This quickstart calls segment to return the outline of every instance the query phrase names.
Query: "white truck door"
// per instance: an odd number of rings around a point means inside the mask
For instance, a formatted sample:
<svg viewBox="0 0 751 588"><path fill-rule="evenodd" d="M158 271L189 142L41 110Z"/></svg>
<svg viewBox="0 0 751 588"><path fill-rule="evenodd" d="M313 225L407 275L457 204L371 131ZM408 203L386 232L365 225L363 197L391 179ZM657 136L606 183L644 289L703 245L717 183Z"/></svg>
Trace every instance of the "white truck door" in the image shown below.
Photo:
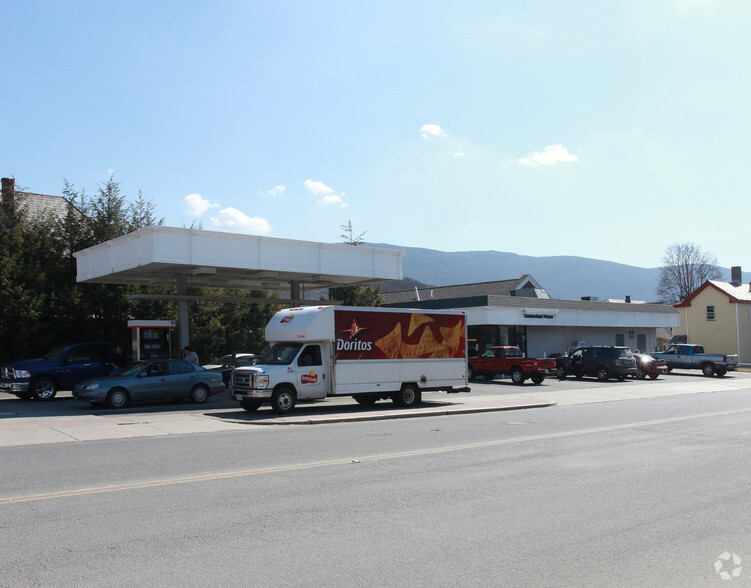
<svg viewBox="0 0 751 588"><path fill-rule="evenodd" d="M317 344L308 344L303 347L296 360L296 365L298 398L303 399L312 399L325 398L327 394L329 385L328 363L322 352L321 345Z"/></svg>

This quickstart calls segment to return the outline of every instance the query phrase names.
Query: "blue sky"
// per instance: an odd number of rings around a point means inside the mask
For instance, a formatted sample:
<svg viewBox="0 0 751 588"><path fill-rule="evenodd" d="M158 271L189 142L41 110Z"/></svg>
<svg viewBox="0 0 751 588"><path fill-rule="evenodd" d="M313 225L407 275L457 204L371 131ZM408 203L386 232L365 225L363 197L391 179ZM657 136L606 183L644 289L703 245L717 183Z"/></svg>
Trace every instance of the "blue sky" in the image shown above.
<svg viewBox="0 0 751 588"><path fill-rule="evenodd" d="M718 257L719 265L751 267L751 254L742 227L750 212L748 146L751 131L749 70L751 3L744 0L377 1L128 1L29 0L3 4L0 174L33 192L61 195L64 179L90 193L114 171L124 193L134 199L140 189L169 226L191 226L313 241L337 242L347 221L369 241L450 251L495 250L535 256L574 255L649 267L657 267L668 244L690 240Z"/></svg>

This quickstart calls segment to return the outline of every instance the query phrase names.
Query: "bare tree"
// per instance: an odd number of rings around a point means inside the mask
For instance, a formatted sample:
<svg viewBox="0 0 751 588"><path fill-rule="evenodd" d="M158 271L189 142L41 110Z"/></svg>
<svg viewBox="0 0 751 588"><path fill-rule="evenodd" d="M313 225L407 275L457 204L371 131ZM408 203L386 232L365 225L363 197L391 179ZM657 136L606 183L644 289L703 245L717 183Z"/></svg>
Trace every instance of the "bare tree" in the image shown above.
<svg viewBox="0 0 751 588"><path fill-rule="evenodd" d="M340 237L346 245L347 244L356 246L360 245L364 242L364 238L365 232L362 233L356 236L354 234L354 230L350 219L346 225L339 225L343 232Z"/></svg>
<svg viewBox="0 0 751 588"><path fill-rule="evenodd" d="M347 306L358 306L379 307L383 302L383 297L380 292L380 286L364 285L354 285L352 286L343 286L329 289L329 299L336 300ZM339 226L343 232L340 236L345 244L356 246L361 245L364 241L365 231L356 236L350 219L347 224Z"/></svg>
<svg viewBox="0 0 751 588"><path fill-rule="evenodd" d="M700 246L687 242L685 243L674 243L667 247L662 259L663 265L660 271L657 293L665 302L678 302L685 299L707 280L722 278L722 270L718 267L716 255L703 251Z"/></svg>

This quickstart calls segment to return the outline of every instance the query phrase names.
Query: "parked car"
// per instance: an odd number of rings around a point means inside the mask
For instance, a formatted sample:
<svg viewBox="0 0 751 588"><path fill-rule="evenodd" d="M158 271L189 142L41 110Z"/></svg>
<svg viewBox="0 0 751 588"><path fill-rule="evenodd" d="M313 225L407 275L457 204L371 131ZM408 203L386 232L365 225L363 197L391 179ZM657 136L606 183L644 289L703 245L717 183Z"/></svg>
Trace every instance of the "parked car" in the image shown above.
<svg viewBox="0 0 751 588"><path fill-rule="evenodd" d="M200 366L181 360L169 359L136 362L119 373L105 377L86 380L76 385L73 390L74 398L94 404L105 404L112 408L121 408L130 403L160 400L189 399L195 403L203 403L212 395L222 392L224 387L221 373L209 371Z"/></svg>
<svg viewBox="0 0 751 588"><path fill-rule="evenodd" d="M535 384L541 384L547 375L554 375L556 371L556 363L554 358L526 358L521 350L515 346L494 346L487 349L479 356L468 358L468 365L469 379L473 380L480 375L489 380L499 374L510 375L514 384L523 384L528 377Z"/></svg>
<svg viewBox="0 0 751 588"><path fill-rule="evenodd" d="M643 380L648 376L652 379L657 379L660 375L664 375L668 373L668 367L664 359L660 358L656 358L648 354L634 352L633 354L636 361L636 371L635 378Z"/></svg>
<svg viewBox="0 0 751 588"><path fill-rule="evenodd" d="M257 359L257 355L248 353L236 353L223 356L214 360L208 364L201 366L210 371L220 372L222 374L225 387L229 388L231 381L231 375L235 368L239 367L243 367L256 364Z"/></svg>
<svg viewBox="0 0 751 588"><path fill-rule="evenodd" d="M704 375L710 377L714 375L721 377L728 372L736 369L739 361L738 354L708 354L702 345L690 344L673 344L664 352L655 353L654 357L664 359L670 372L673 368L686 369L700 369Z"/></svg>
<svg viewBox="0 0 751 588"><path fill-rule="evenodd" d="M0 391L11 393L22 399L50 400L54 398L58 390L70 390L79 382L90 378L104 376L112 371L112 359L115 353L114 347L111 343L99 342L86 342L61 345L44 354L42 358L15 361L3 366L0 372Z"/></svg>
<svg viewBox="0 0 751 588"><path fill-rule="evenodd" d="M571 374L578 378L586 376L593 376L602 381L606 381L610 378L624 379L628 376L636 376L636 363L631 349L627 347L605 346L587 346L575 350L571 355L556 358L558 377L562 379Z"/></svg>

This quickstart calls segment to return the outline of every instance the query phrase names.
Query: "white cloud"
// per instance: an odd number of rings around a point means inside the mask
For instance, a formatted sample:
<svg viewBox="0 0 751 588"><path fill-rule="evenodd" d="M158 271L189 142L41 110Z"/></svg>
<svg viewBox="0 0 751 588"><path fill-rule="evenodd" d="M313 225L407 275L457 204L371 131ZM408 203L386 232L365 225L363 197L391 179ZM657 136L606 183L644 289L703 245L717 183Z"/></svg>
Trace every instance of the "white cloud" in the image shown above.
<svg viewBox="0 0 751 588"><path fill-rule="evenodd" d="M429 139L432 137L447 137L446 133L444 133L442 128L438 125L429 125L423 125L420 129L420 133L423 139Z"/></svg>
<svg viewBox="0 0 751 588"><path fill-rule="evenodd" d="M466 157L466 153L462 152L455 152L454 154L453 152L453 157L461 158L462 157Z"/></svg>
<svg viewBox="0 0 751 588"><path fill-rule="evenodd" d="M276 196L280 195L284 193L286 189L286 186L282 185L278 185L273 188L272 189L267 191L267 195L268 194L272 196Z"/></svg>
<svg viewBox="0 0 751 588"><path fill-rule="evenodd" d="M549 165L561 162L574 162L579 160L575 155L569 153L566 148L559 144L546 146L542 151L533 153L526 157L518 160L519 163L535 167L539 165Z"/></svg>
<svg viewBox="0 0 751 588"><path fill-rule="evenodd" d="M332 195L327 195L322 198L319 202L325 205L338 205L343 208L349 207L347 203L343 201L341 197L335 194L330 194Z"/></svg>
<svg viewBox="0 0 751 588"><path fill-rule="evenodd" d="M333 189L325 185L323 182L306 179L304 183L305 188L311 192L316 195L326 194L330 194L335 193Z"/></svg>
<svg viewBox="0 0 751 588"><path fill-rule="evenodd" d="M306 179L304 185L306 189L315 195L323 196L318 202L324 205L337 205L343 208L348 207L348 204L343 200L342 196L345 196L345 193L336 194L334 189L324 184L323 182Z"/></svg>
<svg viewBox="0 0 751 588"><path fill-rule="evenodd" d="M209 208L217 208L221 205L217 203L213 203L208 200L203 198L200 194L195 193L189 195L184 198L184 204L187 211L191 216L202 216Z"/></svg>
<svg viewBox="0 0 751 588"><path fill-rule="evenodd" d="M217 217L211 217L211 223L214 228L227 230L233 232L260 235L266 235L270 233L272 229L270 223L265 219L258 217L251 217L238 210L231 207L227 207L219 211Z"/></svg>
<svg viewBox="0 0 751 588"><path fill-rule="evenodd" d="M425 124L420 128L421 135L424 139L428 139L432 137L446 137L447 135L442 129L439 125L433 124Z"/></svg>

